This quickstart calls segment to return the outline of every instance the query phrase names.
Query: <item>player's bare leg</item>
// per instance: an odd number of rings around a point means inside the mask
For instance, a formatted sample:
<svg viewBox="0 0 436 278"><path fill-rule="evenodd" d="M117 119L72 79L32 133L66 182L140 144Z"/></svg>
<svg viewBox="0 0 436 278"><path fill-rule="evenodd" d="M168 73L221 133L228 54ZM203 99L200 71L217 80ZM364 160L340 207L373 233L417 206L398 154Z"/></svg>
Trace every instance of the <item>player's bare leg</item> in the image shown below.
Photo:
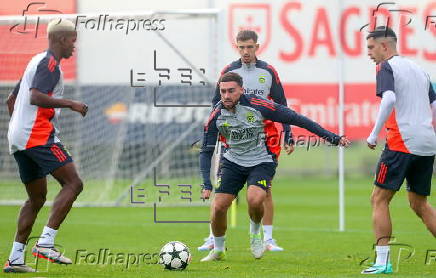
<svg viewBox="0 0 436 278"><path fill-rule="evenodd" d="M248 209L249 215L251 220L256 223L260 223L264 215L264 202L266 198L267 194L265 190L259 187L259 186L252 185L248 187L247 192L247 197Z"/></svg>
<svg viewBox="0 0 436 278"><path fill-rule="evenodd" d="M264 215L262 220L262 224L265 225L273 225L274 207L271 190L268 190L264 203Z"/></svg>
<svg viewBox="0 0 436 278"><path fill-rule="evenodd" d="M392 225L389 208L389 204L393 197L396 192L391 190L380 188L382 187L375 186L372 193L371 198L371 203L373 211L372 215L374 232L377 245L381 246L388 245L392 232Z"/></svg>
<svg viewBox="0 0 436 278"><path fill-rule="evenodd" d="M361 273L366 274L392 273L392 265L390 262L390 247L388 243L391 238L392 230L392 225L390 216L389 205L396 191L380 188L382 187L375 186L371 196L371 202L373 211L372 215L374 232L376 240L376 260L373 266L363 270Z"/></svg>
<svg viewBox="0 0 436 278"><path fill-rule="evenodd" d="M426 225L427 229L431 232L434 237L436 237L436 209L431 206L427 200L426 196L419 195L413 192L408 191L410 192L408 194L410 206L414 211L422 220L425 225Z"/></svg>
<svg viewBox="0 0 436 278"><path fill-rule="evenodd" d="M42 178L36 179L24 185L27 192L28 198L23 205L20 211L18 219L17 231L15 236L15 240L8 260L3 269L4 272L20 272L24 273L29 272L35 272L35 270L25 264L24 252L26 243L38 214L38 213L43 206L46 200L47 186L46 177Z"/></svg>
<svg viewBox="0 0 436 278"><path fill-rule="evenodd" d="M26 190L28 198L23 205L19 213L17 230L15 238L15 241L25 244L32 230L33 225L41 208L42 208L46 200L47 190L47 186L46 177L34 180L25 185Z"/></svg>
<svg viewBox="0 0 436 278"><path fill-rule="evenodd" d="M59 182L62 188L54 200L53 205L47 226L53 229L57 230L61 224L64 220L71 208L73 203L76 199L83 189L83 184L77 173L74 163L69 163L51 172L52 176Z"/></svg>
<svg viewBox="0 0 436 278"><path fill-rule="evenodd" d="M212 204L211 226L214 237L214 249L205 257L200 261L204 262L218 260L223 260L225 257L225 234L227 227L227 213L228 209L231 205L233 200L236 197L232 194L224 193L216 193L215 198Z"/></svg>
<svg viewBox="0 0 436 278"><path fill-rule="evenodd" d="M263 254L264 250L263 240L260 233L261 222L264 214L264 203L267 195L266 191L258 186L252 185L247 188L247 195L248 211L250 218L250 245L253 256L257 259L261 258Z"/></svg>
<svg viewBox="0 0 436 278"><path fill-rule="evenodd" d="M231 194L225 193L217 193L214 200L213 205L212 217L211 222L212 230L215 237L220 237L224 236L227 228L227 212L235 196Z"/></svg>
<svg viewBox="0 0 436 278"><path fill-rule="evenodd" d="M58 168L51 173L54 178L59 182L62 188L55 198L48 223L44 228L41 236L32 251L32 255L60 264L70 264L73 262L56 249L54 245L54 240L58 230L71 208L73 203L82 190L83 188L83 184L78 175L74 164L72 162Z"/></svg>

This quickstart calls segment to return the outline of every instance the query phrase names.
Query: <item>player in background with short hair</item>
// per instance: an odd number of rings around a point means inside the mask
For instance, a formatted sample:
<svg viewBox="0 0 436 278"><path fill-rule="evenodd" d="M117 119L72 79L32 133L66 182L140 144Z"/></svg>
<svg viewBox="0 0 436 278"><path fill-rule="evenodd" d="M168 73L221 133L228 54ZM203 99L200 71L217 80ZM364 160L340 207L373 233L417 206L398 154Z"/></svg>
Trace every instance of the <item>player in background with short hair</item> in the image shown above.
<svg viewBox="0 0 436 278"><path fill-rule="evenodd" d="M427 197L430 193L434 158L436 151L436 137L435 133L436 121L436 96L428 74L423 69L407 58L399 56L396 48L397 36L391 28L381 26L370 32L367 38L368 55L377 65L376 88L376 95L382 99L375 125L367 140L369 149L375 149L377 142L377 137L384 124L387 131L386 145L381 155L376 172L375 185L371 197L373 226L376 242L376 261L373 266L362 271L363 274L371 274L392 273L392 266L389 259L389 244L392 234L392 226L389 209L389 204L395 194L400 188L404 180L407 179L407 187L410 206L422 220L432 234L436 237L436 210L427 202Z"/></svg>
<svg viewBox="0 0 436 278"><path fill-rule="evenodd" d="M227 72L236 72L243 78L245 94L253 94L259 97L271 100L282 105L287 106L287 100L277 72L273 67L266 62L258 59L255 54L259 48L258 39L256 32L249 30L243 30L238 32L236 39L236 44L241 58L232 62L222 70L221 75ZM273 238L273 225L274 207L271 189L267 195L264 205L265 212L263 220L263 224L264 242L266 250L273 251L283 251L283 248L278 246L276 242ZM269 121L268 128L272 134L273 139L268 142L272 151L279 157L281 150L281 135L273 122ZM289 155L294 151L294 144L291 132L291 127L287 124L282 124L284 148ZM211 229L209 236L205 241L203 245L198 248L202 252L213 248L213 235ZM212 101L213 107L220 101L220 95L219 86L217 84L215 95Z"/></svg>
<svg viewBox="0 0 436 278"><path fill-rule="evenodd" d="M224 260L225 256L225 234L227 226L227 211L236 196L246 183L248 184L247 195L248 211L250 219L250 245L253 256L257 259L261 258L265 250L260 231L261 223L264 213L264 202L270 189L277 164L277 156L266 143L270 139L266 121L271 121L295 125L306 129L323 138L334 145L348 146L349 142L345 137L341 137L324 129L320 125L284 106L251 94L244 94L242 77L233 72L227 72L221 76L219 83L221 100L211 113L204 129L203 145L200 154L200 169L203 181L202 198L209 199L213 187L210 178L211 161L216 143L219 135L225 138L228 148L222 159L222 168L221 183L215 191L215 198L212 207L211 224L214 237L214 248L202 261Z"/></svg>
<svg viewBox="0 0 436 278"><path fill-rule="evenodd" d="M62 188L54 200L49 219L32 251L32 255L60 264L72 264L71 260L63 256L54 246L55 237L61 224L66 217L83 186L71 157L65 149L58 138L57 121L61 108L68 108L85 116L88 108L84 103L62 98L64 88L62 73L60 66L61 59L67 59L72 56L77 36L74 25L70 20L52 20L48 25L47 30L49 45L48 50L33 57L27 66L21 80L6 102L11 116L8 133L9 149L17 162L21 179L25 186L29 198L22 207L18 219L18 226L10 255L3 269L4 272L35 272L35 270L25 264L25 247L38 213L46 201L47 187L46 175L50 174L59 182Z"/></svg>

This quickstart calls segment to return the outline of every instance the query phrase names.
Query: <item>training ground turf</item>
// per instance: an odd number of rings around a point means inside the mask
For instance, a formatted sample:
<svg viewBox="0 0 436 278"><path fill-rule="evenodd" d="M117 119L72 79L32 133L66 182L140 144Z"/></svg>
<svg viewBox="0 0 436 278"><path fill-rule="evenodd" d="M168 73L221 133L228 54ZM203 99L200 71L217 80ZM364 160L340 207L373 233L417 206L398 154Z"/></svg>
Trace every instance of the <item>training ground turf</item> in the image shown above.
<svg viewBox="0 0 436 278"><path fill-rule="evenodd" d="M227 260L223 262L199 263L200 259L208 253L195 250L208 233L208 226L204 224L157 224L153 222L153 208L148 207L96 208L73 208L56 239L74 263L68 266L48 264L39 260L38 267L41 273L36 274L14 275L0 274L0 276L29 277L269 277L362 277L359 271L373 259L371 223L369 197L372 188L370 179L346 179L346 232L338 232L337 179L322 179L282 178L278 177L274 185L274 197L276 205L276 212L274 236L286 252L268 253L260 260L254 260L249 252L247 208L243 197L240 203L237 216L238 222L236 228L229 228L227 235ZM392 260L396 270L395 277L436 277L436 251L426 251L436 249L436 241L408 207L404 188L398 194L392 204L392 212L396 241L392 247ZM193 260L186 270L179 272L163 270L162 266L154 264L154 256L165 243L173 240L178 240L186 243L191 249ZM0 207L0 258L5 261L9 253L16 223L18 206ZM159 220L207 220L209 210L205 207L159 208ZM112 253L121 253L116 263L100 258L99 264L94 264L100 249L106 249ZM38 236L47 218L49 208L45 207L41 212L31 235ZM129 252L132 265L126 266L126 262ZM134 263L142 253L139 264ZM28 262L34 263L28 254ZM415 253L407 259L413 249ZM429 200L435 205L434 198ZM245 197L245 190L240 196Z"/></svg>

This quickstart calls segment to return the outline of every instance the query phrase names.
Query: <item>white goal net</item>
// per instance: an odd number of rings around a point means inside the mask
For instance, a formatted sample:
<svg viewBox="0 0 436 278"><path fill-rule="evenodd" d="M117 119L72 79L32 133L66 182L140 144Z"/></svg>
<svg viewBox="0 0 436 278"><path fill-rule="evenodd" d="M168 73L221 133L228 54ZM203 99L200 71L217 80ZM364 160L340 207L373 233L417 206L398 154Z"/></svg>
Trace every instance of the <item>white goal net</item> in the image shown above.
<svg viewBox="0 0 436 278"><path fill-rule="evenodd" d="M106 206L140 204L151 205L155 202L170 205L200 205L200 181L198 167L198 150L191 148L192 144L201 138L203 123L207 118L218 72L217 65L218 46L216 29L218 17L218 10L181 10L177 11L149 11L132 14L112 13L73 15L60 15L74 21L79 34L74 57L61 63L65 78L64 97L83 101L90 107L86 118L65 109L61 113L60 136L63 143L71 153L86 188L79 197L77 204L84 205ZM45 30L46 22L57 15L38 16L16 17L0 16L0 28L9 29L8 40L0 43L0 95L3 103L15 85L31 57L47 48ZM0 105L0 204L19 204L27 197L19 179L17 167L12 156L8 154L7 133L9 118L5 105ZM49 178L49 201L57 192L57 183Z"/></svg>

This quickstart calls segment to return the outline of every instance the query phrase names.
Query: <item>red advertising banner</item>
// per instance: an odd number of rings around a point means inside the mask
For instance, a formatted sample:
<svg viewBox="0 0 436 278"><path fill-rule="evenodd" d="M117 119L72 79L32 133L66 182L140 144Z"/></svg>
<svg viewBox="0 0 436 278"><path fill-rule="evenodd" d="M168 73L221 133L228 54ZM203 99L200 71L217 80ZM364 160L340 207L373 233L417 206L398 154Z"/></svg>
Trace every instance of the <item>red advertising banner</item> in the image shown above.
<svg viewBox="0 0 436 278"><path fill-rule="evenodd" d="M289 107L317 122L331 131L338 132L338 121L339 103L338 98L339 86L335 84L284 84L284 87ZM345 125L345 135L354 140L366 139L374 125L380 100L375 95L375 84L345 84L344 90L345 94L344 119ZM311 134L306 131L295 126L293 129L294 136Z"/></svg>
<svg viewBox="0 0 436 278"><path fill-rule="evenodd" d="M25 23L19 23L8 25L1 25L0 28L0 59L0 80L13 82L18 81L21 77L29 60L36 54L42 52L47 49L48 45L46 30L46 24L39 24L37 20L26 20ZM0 10L0 15L13 15L22 16L24 20L27 15L47 14L76 13L76 8L75 0L68 0L58 1L52 0L38 1L40 2L25 0L16 0L12 1L3 1ZM61 62L65 80L74 80L76 77L76 54L69 59Z"/></svg>

